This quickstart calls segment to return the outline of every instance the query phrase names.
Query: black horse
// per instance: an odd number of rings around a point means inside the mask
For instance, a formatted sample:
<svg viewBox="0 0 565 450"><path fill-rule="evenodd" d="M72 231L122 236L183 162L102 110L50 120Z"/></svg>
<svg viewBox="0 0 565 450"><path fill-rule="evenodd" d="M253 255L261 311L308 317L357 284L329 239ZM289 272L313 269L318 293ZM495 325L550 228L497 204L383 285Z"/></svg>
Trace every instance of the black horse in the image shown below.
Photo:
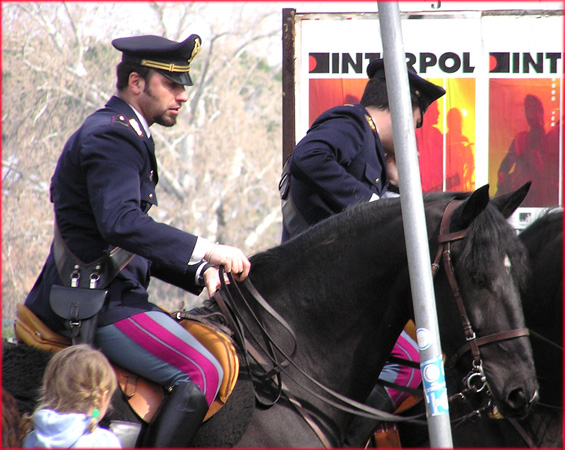
<svg viewBox="0 0 565 450"><path fill-rule="evenodd" d="M540 400L526 420L518 422L535 447L563 448L563 286L563 209L556 209L539 218L519 235L526 248L531 262L532 274L526 290L522 293L524 314L526 319L526 324L530 329L532 334L531 341L540 390Z"/></svg>
<svg viewBox="0 0 565 450"><path fill-rule="evenodd" d="M540 385L540 408L543 404L562 407L563 360L562 349L563 333L563 209L556 209L548 212L523 231L519 237L526 247L531 264L532 273L526 289L522 294L524 313L527 325L532 331L531 341L534 354L534 359Z"/></svg>
<svg viewBox="0 0 565 450"><path fill-rule="evenodd" d="M531 333L531 340L540 389L540 399L525 420L494 420L486 418L455 428L454 440L459 446L476 447L544 447L563 448L563 413L562 409L563 351L562 347L563 331L563 209L556 209L545 214L519 234L520 239L524 244L528 252L531 273L527 284L522 292L523 307L526 323Z"/></svg>
<svg viewBox="0 0 565 450"><path fill-rule="evenodd" d="M563 378L563 353L562 349L563 313L563 209L554 209L543 215L518 236L527 249L529 264L529 278L522 291L522 300L525 319L531 334L531 341L539 384L539 399L526 418L520 420L495 418L487 404L490 399L487 388L479 392L465 391L466 385L462 380L466 374L464 369L448 366L445 371L452 400L451 418L454 446L470 448L485 447L510 448L518 447L553 448L562 448L563 442L562 382ZM426 428L407 423L399 425L402 444L410 446L428 446ZM458 393L462 390L465 394L465 402Z"/></svg>
<svg viewBox="0 0 565 450"><path fill-rule="evenodd" d="M230 283L223 294L233 300L228 309L238 309L239 321L245 325L245 335L269 368L275 366L266 378L278 380L282 385L282 395L275 382L256 387L263 403L273 402L272 407L257 405L250 421L229 444L240 447L320 447L324 441L333 446L339 446L357 403L349 404L342 396L360 403L367 397L399 334L412 313L412 306L400 202L396 199L359 205L332 217L284 244L253 256L249 284ZM450 215L449 233L461 237L451 243L450 253L468 320L477 337L494 336L501 333L525 328L519 293L526 257L525 250L506 220L525 198L528 184L517 191L491 200L486 186L470 194L439 193L425 196L425 207L430 253L434 258L438 249L438 234L446 206L456 198L460 203ZM538 389L529 339L520 332L514 335L481 347L478 363L468 351L461 357L462 363L483 370L494 402L505 417L524 417L530 409ZM443 349L450 356L466 344L466 336L443 263L434 281ZM229 398L225 408L200 428L208 437L225 410L238 410ZM251 297L253 285L268 304L262 307ZM196 437L198 446L220 446L217 442ZM250 368L259 365L251 360Z"/></svg>

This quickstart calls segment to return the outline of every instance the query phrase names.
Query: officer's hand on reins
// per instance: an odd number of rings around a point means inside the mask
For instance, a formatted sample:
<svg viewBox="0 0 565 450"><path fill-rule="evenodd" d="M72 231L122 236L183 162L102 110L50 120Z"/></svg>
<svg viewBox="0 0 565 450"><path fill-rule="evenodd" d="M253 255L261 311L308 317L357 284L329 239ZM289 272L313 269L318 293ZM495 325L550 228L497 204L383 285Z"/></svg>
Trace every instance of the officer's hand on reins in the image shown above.
<svg viewBox="0 0 565 450"><path fill-rule="evenodd" d="M246 279L249 273L251 265L249 261L240 249L226 245L214 244L206 253L204 259L212 264L218 266L223 265L226 273L234 273L234 278L238 281L242 281Z"/></svg>
<svg viewBox="0 0 565 450"><path fill-rule="evenodd" d="M206 270L203 275L204 285L207 289L209 298L212 298L215 294L221 287L221 285L218 268L210 266Z"/></svg>

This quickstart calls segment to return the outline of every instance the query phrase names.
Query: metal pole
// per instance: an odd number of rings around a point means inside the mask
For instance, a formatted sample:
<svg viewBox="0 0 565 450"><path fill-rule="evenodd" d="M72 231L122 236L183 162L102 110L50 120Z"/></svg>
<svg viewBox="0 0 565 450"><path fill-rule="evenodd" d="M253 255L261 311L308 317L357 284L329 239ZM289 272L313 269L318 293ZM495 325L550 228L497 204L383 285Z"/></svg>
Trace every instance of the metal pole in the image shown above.
<svg viewBox="0 0 565 450"><path fill-rule="evenodd" d="M402 209L412 293L425 398L430 444L431 448L453 448L446 385L440 342L427 233L418 161L406 60L403 43L398 2L378 1L378 15L380 24L388 95L392 121Z"/></svg>

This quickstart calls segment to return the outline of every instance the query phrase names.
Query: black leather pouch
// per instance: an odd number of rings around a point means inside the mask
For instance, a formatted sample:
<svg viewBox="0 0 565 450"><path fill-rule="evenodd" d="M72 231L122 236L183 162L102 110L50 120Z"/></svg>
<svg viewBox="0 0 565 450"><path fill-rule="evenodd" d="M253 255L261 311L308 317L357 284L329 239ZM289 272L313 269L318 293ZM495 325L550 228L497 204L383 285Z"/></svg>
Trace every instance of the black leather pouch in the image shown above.
<svg viewBox="0 0 565 450"><path fill-rule="evenodd" d="M52 309L57 315L65 320L65 324L72 340L73 344L86 343L93 344L96 331L97 321L97 315L104 303L107 292L106 290L90 289L52 285L50 293L50 305Z"/></svg>

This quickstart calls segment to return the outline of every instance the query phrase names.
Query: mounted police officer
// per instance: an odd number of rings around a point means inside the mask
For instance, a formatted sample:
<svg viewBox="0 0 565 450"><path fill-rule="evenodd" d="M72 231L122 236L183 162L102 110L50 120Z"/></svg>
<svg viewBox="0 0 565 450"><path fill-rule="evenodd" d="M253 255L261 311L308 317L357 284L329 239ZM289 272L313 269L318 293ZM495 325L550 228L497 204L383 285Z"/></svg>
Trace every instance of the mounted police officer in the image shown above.
<svg viewBox="0 0 565 450"><path fill-rule="evenodd" d="M367 68L368 81L359 103L334 107L324 112L315 120L305 136L296 146L285 166L280 184L283 216L283 242L334 214L341 212L351 205L399 195L391 116L389 108L384 60L378 59L370 62ZM425 80L413 71L408 69L414 127L422 126L423 116L429 105L445 94L445 90ZM404 392L377 383L366 404L388 412L394 412L408 395ZM385 384L393 383L412 388L417 387L422 379L419 370L387 363L381 373L380 378ZM355 416L345 439L345 445L349 447L364 447L371 433L379 424L373 420ZM396 343L392 356L419 362L417 344L404 330Z"/></svg>
<svg viewBox="0 0 565 450"><path fill-rule="evenodd" d="M250 269L250 262L238 248L217 244L152 219L147 214L152 205L157 205L156 187L158 180L157 166L150 126L155 123L168 127L174 126L182 106L189 98L184 86L191 86L190 66L201 45L200 37L194 34L180 43L157 36L140 36L115 39L111 44L124 55L117 69L117 92L104 107L91 115L66 143L52 179L51 194L55 215L55 240L41 273L25 302L26 306L55 331L65 333L67 322L52 310L59 290L52 290L52 285L67 288L75 295L103 287L105 295L102 308L97 316L98 321L94 344L102 350L112 362L163 386L168 392L141 445L147 447L188 447L217 392L223 376L219 363L194 337L167 314L149 301L147 290L151 275L197 294L205 287L212 296L220 284L217 267L222 265L239 280L246 279ZM84 278L90 278L90 286L83 285Z"/></svg>

